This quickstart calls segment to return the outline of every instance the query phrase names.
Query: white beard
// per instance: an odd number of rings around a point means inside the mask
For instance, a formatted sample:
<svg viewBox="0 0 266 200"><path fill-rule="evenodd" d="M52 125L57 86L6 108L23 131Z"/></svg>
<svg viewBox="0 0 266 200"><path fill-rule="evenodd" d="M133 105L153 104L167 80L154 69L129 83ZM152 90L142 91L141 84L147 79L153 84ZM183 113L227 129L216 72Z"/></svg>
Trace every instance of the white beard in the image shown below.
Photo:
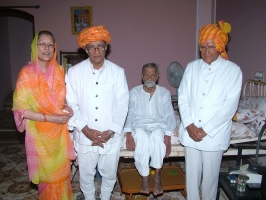
<svg viewBox="0 0 266 200"><path fill-rule="evenodd" d="M142 80L144 81L144 85L148 88L151 88L155 86L156 82L154 81L146 81Z"/></svg>

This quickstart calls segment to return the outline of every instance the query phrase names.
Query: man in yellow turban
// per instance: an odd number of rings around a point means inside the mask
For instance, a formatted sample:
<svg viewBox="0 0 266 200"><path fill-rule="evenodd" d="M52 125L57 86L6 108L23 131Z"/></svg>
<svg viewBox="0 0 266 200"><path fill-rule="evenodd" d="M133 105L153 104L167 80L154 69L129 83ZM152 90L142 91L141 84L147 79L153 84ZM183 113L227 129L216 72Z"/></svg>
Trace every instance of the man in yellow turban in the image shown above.
<svg viewBox="0 0 266 200"><path fill-rule="evenodd" d="M89 58L70 68L68 72L67 89L67 101L69 106L73 108L74 114L73 119L76 123L74 130L74 142L79 165L80 179L80 186L86 200L95 200L95 192L94 179L96 165L102 177L101 194L101 200L109 200L116 180L116 175L118 163L120 156L120 149L123 135L122 130L126 117L128 109L129 93L124 69L108 60L105 59L107 47L111 40L109 32L102 26L94 26L96 27L85 28L77 38L78 45L87 52Z"/></svg>
<svg viewBox="0 0 266 200"><path fill-rule="evenodd" d="M242 73L240 67L233 62L229 61L225 49L228 39L228 34L231 30L230 24L222 21L219 22L220 28L215 24L209 24L202 27L199 32L199 47L201 59L190 62L187 66L178 91L178 99L179 109L182 121L179 131L179 140L185 146L186 186L188 200L211 200L216 199L219 171L223 153L229 147L231 130L232 123L232 119L237 109L242 83ZM198 193L201 187L201 195Z"/></svg>

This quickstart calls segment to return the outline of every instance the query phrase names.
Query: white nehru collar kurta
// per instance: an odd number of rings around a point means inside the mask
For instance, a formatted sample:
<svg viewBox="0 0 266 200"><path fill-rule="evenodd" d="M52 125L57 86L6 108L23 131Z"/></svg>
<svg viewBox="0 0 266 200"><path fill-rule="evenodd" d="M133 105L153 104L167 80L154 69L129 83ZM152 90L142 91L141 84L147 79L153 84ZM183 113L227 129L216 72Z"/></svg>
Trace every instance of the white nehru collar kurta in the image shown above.
<svg viewBox="0 0 266 200"><path fill-rule="evenodd" d="M166 135L171 136L176 126L176 120L171 100L170 92L166 88L156 85L156 89L151 99L149 93L145 92L142 85L133 88L130 92L130 99L128 115L124 129L125 132L131 132L137 128L141 128L148 131L154 129L161 129Z"/></svg>
<svg viewBox="0 0 266 200"><path fill-rule="evenodd" d="M234 63L224 59L219 56L218 59L209 65L201 59L192 62L188 64L181 82L178 92L178 105L182 123L179 130L179 140L183 145L201 150L212 151L225 150L228 148L230 141L232 118L237 109L241 90L242 80L242 73L240 68ZM189 137L186 127L191 124L192 122L198 127L202 127L207 134L200 142L196 142Z"/></svg>
<svg viewBox="0 0 266 200"><path fill-rule="evenodd" d="M110 154L119 151L121 146L121 142L123 134L121 134L127 113L129 96L128 88L124 69L113 63L105 59L103 65L100 70L93 70L92 65L88 57L88 59L72 67L68 70L67 91L67 102L72 108L74 112L74 118L77 124L74 130L74 139L75 143L78 143L79 147L82 151L91 151L98 152L101 154ZM101 131L111 130L116 133L114 138L110 138L104 146L104 149L97 146L89 146L93 143L80 131L87 125L89 128Z"/></svg>

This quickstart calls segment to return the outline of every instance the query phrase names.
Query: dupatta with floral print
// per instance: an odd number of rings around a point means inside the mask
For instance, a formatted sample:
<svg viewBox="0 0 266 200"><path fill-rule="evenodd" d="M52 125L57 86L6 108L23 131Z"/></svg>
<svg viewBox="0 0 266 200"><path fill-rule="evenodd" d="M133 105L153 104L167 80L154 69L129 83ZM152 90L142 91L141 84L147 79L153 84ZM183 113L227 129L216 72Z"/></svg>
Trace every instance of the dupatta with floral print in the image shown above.
<svg viewBox="0 0 266 200"><path fill-rule="evenodd" d="M13 98L13 106L14 116L17 128L20 132L26 130L26 137L25 142L29 175L31 181L36 184L44 183L47 184L61 184L65 185L66 180L70 178L70 159L75 159L75 155L73 145L68 130L67 124L60 124L49 122L45 122L29 120L24 118L23 114L26 109L41 113L55 115L64 115L63 111L64 107L66 91L64 79L64 70L56 61L56 51L54 54L45 73L43 73L38 63L38 50L37 45L38 37L38 33L37 33L32 43L32 58L28 65L23 67L19 74ZM68 199L68 197L60 197L60 199Z"/></svg>

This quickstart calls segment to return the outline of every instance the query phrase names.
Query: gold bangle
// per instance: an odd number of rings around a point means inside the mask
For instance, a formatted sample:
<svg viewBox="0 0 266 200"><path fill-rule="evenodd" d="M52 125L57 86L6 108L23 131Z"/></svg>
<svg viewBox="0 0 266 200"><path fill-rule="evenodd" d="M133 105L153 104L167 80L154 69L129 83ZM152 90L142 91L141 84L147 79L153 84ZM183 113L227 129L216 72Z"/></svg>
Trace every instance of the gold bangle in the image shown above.
<svg viewBox="0 0 266 200"><path fill-rule="evenodd" d="M46 122L46 115L43 113L44 122Z"/></svg>

